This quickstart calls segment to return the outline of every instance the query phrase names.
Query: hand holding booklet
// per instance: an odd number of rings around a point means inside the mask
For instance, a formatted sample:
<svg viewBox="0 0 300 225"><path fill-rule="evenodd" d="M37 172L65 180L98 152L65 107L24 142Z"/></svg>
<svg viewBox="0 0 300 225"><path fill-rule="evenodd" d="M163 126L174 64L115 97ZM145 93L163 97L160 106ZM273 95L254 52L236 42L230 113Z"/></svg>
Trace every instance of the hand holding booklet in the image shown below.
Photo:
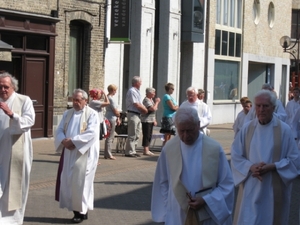
<svg viewBox="0 0 300 225"><path fill-rule="evenodd" d="M199 210L196 211L196 214L198 221L202 221L206 220L210 218L210 216L206 209L205 210L205 206L203 207ZM195 193L195 197L202 197L212 192L212 187L204 189L203 189Z"/></svg>

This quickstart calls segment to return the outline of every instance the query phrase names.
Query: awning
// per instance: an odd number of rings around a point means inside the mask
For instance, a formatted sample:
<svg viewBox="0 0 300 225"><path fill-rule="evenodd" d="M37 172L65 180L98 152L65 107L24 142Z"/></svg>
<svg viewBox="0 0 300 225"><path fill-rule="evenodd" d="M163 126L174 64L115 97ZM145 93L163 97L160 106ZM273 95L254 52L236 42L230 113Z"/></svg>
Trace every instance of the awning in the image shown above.
<svg viewBox="0 0 300 225"><path fill-rule="evenodd" d="M6 43L0 40L0 61L12 61L12 59L11 50L14 49L13 46Z"/></svg>

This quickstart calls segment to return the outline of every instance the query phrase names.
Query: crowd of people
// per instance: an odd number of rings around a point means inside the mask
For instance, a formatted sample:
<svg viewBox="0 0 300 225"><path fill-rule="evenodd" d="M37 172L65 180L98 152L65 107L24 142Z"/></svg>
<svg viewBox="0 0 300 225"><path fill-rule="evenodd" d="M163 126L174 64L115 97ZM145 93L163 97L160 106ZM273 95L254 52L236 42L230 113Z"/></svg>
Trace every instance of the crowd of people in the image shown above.
<svg viewBox="0 0 300 225"><path fill-rule="evenodd" d="M153 183L151 207L152 219L156 222L163 222L167 225L218 224L233 225L278 224L285 224L288 220L291 195L291 183L298 176L300 169L298 143L300 131L300 117L299 88L293 88L293 97L284 108L278 99L271 85L263 83L262 88L254 97L253 105L248 97L241 97L240 102L243 109L238 115L233 126L235 134L231 149L231 161L229 165L221 145L210 137L208 127L212 119L211 111L204 101L205 91L191 86L186 89L186 100L180 104L173 98L174 84L168 82L165 86L166 93L162 99L156 97L156 90L151 87L146 88L145 98L140 92L142 81L139 76L133 76L132 85L126 94L127 136L125 147L125 157L142 157L135 151L141 134L142 138L143 156L153 156L150 146L153 130L157 123L156 113L162 100L163 113L160 132L164 135L164 141L158 160ZM112 153L115 130L121 123L121 111L114 97L117 91L117 86L112 84L107 87L108 93L100 89L92 89L88 93L81 89L75 89L72 95L73 107L65 111L55 134L55 149L61 154L57 174L55 197L61 207L74 212L73 223L80 223L88 218L88 212L94 208L94 190L93 183L100 156L100 148L99 141L105 139L104 159L116 160ZM1 146L0 157L0 224L22 224L28 195L30 173L32 162L32 143L30 130L35 121L35 114L32 102L29 97L16 93L18 89L18 82L10 73L0 72L0 142ZM235 187L238 187L238 193L235 198Z"/></svg>

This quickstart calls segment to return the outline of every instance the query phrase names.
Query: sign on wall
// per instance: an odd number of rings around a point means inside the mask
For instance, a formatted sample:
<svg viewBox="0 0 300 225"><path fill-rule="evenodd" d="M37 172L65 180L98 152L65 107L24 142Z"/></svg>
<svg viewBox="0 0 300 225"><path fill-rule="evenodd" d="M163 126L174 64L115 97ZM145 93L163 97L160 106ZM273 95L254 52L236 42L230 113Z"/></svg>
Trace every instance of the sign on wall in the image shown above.
<svg viewBox="0 0 300 225"><path fill-rule="evenodd" d="M130 6L129 8L130 0L112 0L111 11L111 28L110 41L117 41L128 42L130 41L129 24L129 14Z"/></svg>

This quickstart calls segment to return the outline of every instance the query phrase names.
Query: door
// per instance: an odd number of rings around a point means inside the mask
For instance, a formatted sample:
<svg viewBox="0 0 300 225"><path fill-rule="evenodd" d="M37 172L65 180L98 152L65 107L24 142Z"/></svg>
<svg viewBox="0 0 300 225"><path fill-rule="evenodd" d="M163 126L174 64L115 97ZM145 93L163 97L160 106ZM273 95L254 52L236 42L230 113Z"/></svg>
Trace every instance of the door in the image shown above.
<svg viewBox="0 0 300 225"><path fill-rule="evenodd" d="M35 125L32 127L31 132L33 138L41 137L45 137L46 125L46 101L46 80L47 62L46 58L40 57L25 57L24 80L23 86L24 90L24 94L29 96L32 100L36 115L35 121Z"/></svg>

